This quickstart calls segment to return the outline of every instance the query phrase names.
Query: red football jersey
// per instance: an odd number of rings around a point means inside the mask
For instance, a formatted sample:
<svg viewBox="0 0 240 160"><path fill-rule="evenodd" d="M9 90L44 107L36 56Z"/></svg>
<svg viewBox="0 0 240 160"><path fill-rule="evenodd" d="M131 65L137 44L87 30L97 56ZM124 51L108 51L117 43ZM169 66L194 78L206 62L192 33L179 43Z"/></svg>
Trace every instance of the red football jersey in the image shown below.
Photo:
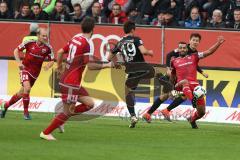
<svg viewBox="0 0 240 160"><path fill-rule="evenodd" d="M67 70L64 73L61 78L60 85L66 85L79 88L80 82L81 82L82 74L89 60L89 56L90 50L89 40L81 34L77 34L71 39L63 49L65 53L68 53L67 62L67 67L66 65Z"/></svg>
<svg viewBox="0 0 240 160"><path fill-rule="evenodd" d="M24 66L24 70L28 72L33 78L37 79L38 76L41 70L41 69L43 62L45 59L52 60L54 59L54 55L52 47L48 44L42 44L40 47L37 43L37 41L33 40L29 41L24 42L18 46L18 50L22 52L25 48L26 50L26 52L23 60L22 63Z"/></svg>
<svg viewBox="0 0 240 160"><path fill-rule="evenodd" d="M190 82L197 82L197 67L199 60L199 54L193 54L183 57L178 57L173 59L171 63L171 65L173 69L173 73L175 73L177 77L177 82L181 81L182 80L186 79Z"/></svg>

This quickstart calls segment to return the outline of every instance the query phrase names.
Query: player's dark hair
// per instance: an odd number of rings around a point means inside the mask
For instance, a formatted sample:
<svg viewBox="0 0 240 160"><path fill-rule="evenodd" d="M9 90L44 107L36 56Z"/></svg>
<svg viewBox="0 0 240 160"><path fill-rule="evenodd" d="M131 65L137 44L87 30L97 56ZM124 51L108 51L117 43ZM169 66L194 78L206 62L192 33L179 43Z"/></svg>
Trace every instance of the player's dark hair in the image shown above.
<svg viewBox="0 0 240 160"><path fill-rule="evenodd" d="M40 9L41 7L39 3L35 3L31 6L38 6Z"/></svg>
<svg viewBox="0 0 240 160"><path fill-rule="evenodd" d="M82 22L81 24L81 28L83 33L91 33L93 31L95 24L95 22L93 18L89 17L85 17Z"/></svg>
<svg viewBox="0 0 240 160"><path fill-rule="evenodd" d="M127 34L131 32L133 28L135 31L136 28L135 23L132 21L128 21L124 23L124 27L123 27L125 35L126 34Z"/></svg>
<svg viewBox="0 0 240 160"><path fill-rule="evenodd" d="M183 41L181 41L177 44L181 45L179 44L186 44L187 46L187 43Z"/></svg>
<svg viewBox="0 0 240 160"><path fill-rule="evenodd" d="M201 35L198 33L193 33L190 35L190 39L192 39L194 37L200 38L198 39L201 40Z"/></svg>

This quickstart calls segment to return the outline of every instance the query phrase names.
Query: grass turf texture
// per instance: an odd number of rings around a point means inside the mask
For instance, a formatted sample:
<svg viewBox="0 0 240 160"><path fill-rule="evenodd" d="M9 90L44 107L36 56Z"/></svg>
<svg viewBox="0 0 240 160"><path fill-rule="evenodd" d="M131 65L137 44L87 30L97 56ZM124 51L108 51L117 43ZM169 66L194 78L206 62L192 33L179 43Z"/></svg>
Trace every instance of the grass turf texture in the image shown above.
<svg viewBox="0 0 240 160"><path fill-rule="evenodd" d="M170 123L157 120L150 124L140 121L136 128L130 130L128 127L129 122L118 118L106 118L102 117L85 122L81 121L70 121L65 127L66 131L63 135L55 131L54 136L59 140L52 142L45 141L39 138L40 131L48 125L52 117L52 114L32 113L33 121L27 121L23 120L22 113L18 112L11 112L7 114L6 119L0 119L0 160L42 160L53 159L64 160L68 159L97 160L125 160L129 159L136 160L159 160L163 159L170 160L221 160L225 159L230 160L235 160L239 158L240 152L240 130L239 125L203 123L199 123L200 130L192 130L187 122L182 122Z"/></svg>

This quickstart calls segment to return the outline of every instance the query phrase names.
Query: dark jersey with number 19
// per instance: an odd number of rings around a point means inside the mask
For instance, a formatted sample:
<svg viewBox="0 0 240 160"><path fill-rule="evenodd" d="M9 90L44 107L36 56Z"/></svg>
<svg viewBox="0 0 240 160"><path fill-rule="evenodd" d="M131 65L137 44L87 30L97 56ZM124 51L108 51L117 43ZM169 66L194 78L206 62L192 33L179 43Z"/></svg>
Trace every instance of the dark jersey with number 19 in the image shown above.
<svg viewBox="0 0 240 160"><path fill-rule="evenodd" d="M126 36L122 38L113 49L112 52L114 54L121 53L123 57L125 62L145 62L144 58L141 52L138 47L142 45L144 45L143 44L142 40L138 37L132 36Z"/></svg>

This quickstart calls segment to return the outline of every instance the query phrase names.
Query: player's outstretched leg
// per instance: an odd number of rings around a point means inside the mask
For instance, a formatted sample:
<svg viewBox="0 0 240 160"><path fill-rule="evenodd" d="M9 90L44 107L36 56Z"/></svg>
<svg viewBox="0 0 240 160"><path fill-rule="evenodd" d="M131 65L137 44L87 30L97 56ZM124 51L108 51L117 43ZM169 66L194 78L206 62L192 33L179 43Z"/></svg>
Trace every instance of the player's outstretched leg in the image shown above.
<svg viewBox="0 0 240 160"><path fill-rule="evenodd" d="M151 121L151 117L152 113L154 113L157 108L166 100L168 99L168 94L162 94L164 95L159 95L161 96L157 98L154 102L150 109L143 115L143 119L148 123L152 122Z"/></svg>
<svg viewBox="0 0 240 160"><path fill-rule="evenodd" d="M196 123L197 120L202 118L205 114L205 102L204 98L199 98L201 99L197 99L196 103L196 107L197 111L196 111L189 117L187 119L191 125L193 129L198 129L198 127Z"/></svg>
<svg viewBox="0 0 240 160"><path fill-rule="evenodd" d="M0 110L1 110L0 114L1 118L5 118L8 108L12 105L18 101L22 98L21 89L20 92L13 95L9 101L7 102L2 102L0 105Z"/></svg>

